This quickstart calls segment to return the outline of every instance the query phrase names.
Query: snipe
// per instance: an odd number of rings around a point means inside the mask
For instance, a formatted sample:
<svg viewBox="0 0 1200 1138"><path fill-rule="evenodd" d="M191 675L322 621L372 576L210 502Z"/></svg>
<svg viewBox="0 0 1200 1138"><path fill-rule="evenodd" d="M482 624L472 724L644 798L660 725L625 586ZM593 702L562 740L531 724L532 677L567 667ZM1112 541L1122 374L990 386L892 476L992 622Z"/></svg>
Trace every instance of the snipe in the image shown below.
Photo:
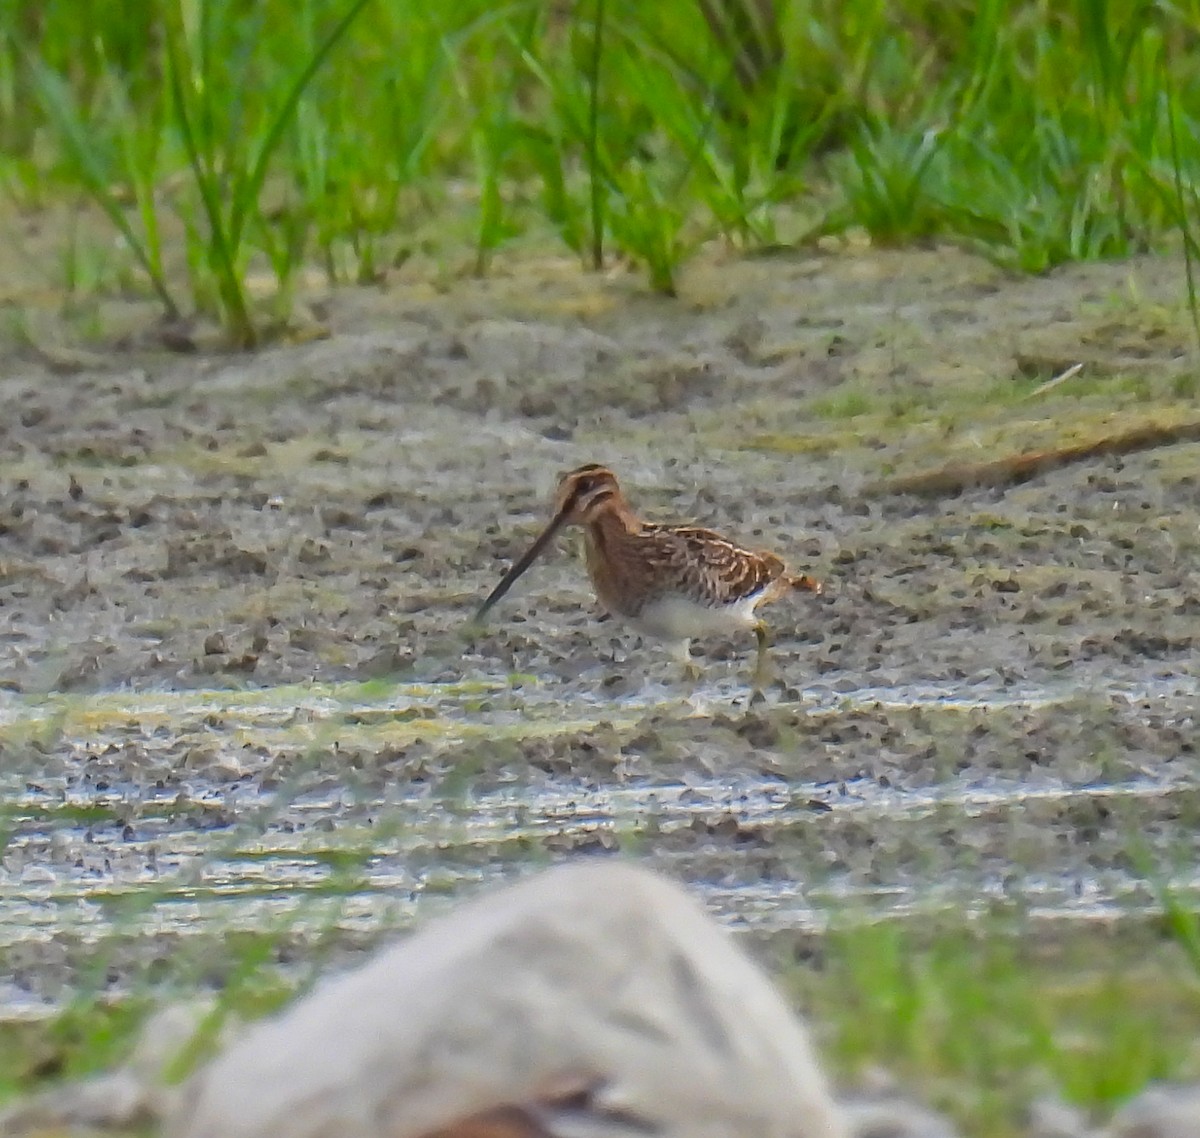
<svg viewBox="0 0 1200 1138"><path fill-rule="evenodd" d="M654 524L641 519L628 503L611 469L591 463L565 474L559 482L552 518L519 561L515 562L479 608L474 620L481 621L565 526L579 526L584 530L587 566L597 597L606 610L643 635L673 644L690 676L698 674L689 654L691 637L754 629L758 648L754 678L756 691L761 691L769 672L767 627L755 609L798 589L819 594L822 585L807 574L790 574L783 561L772 553L746 549L710 530L691 526Z"/></svg>

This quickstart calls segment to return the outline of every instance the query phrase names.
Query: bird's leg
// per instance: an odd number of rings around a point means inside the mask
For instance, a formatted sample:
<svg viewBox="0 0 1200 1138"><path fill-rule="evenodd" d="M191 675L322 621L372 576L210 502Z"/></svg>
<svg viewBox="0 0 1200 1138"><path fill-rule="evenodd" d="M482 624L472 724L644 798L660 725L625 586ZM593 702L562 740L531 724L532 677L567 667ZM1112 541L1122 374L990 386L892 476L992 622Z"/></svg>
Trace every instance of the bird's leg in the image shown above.
<svg viewBox="0 0 1200 1138"><path fill-rule="evenodd" d="M684 679L690 683L696 683L703 674L703 670L692 658L690 654L690 640L685 639L678 644L676 651L682 667Z"/></svg>
<svg viewBox="0 0 1200 1138"><path fill-rule="evenodd" d="M751 702L760 702L765 698L764 693L765 688L772 678L772 671L769 653L769 636L767 627L764 621L760 620L754 626L757 644L756 664L754 670Z"/></svg>

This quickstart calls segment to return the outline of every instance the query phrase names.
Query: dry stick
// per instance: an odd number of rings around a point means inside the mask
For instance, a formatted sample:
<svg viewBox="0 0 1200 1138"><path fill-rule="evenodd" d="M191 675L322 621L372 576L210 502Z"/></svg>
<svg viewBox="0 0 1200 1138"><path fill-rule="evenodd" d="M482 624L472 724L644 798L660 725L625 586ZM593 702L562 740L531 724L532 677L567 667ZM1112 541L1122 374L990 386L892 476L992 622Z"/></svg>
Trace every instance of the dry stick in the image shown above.
<svg viewBox="0 0 1200 1138"><path fill-rule="evenodd" d="M1123 432L1087 442L1043 451L1028 452L978 464L952 464L936 469L877 483L866 489L869 496L908 494L925 497L953 496L974 487L1017 485L1052 470L1100 456L1122 455L1187 442L1200 441L1200 420L1170 426L1154 423L1147 423Z"/></svg>

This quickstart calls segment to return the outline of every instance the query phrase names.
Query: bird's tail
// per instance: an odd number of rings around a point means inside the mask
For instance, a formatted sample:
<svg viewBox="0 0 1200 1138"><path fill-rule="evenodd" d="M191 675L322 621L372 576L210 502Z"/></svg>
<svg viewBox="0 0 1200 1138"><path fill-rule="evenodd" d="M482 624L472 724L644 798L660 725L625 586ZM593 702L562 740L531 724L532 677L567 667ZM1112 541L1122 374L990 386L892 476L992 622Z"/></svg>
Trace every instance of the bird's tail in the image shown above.
<svg viewBox="0 0 1200 1138"><path fill-rule="evenodd" d="M819 594L823 592L823 586L821 582L814 578L806 574L793 575L789 580L792 589L811 592L815 594Z"/></svg>

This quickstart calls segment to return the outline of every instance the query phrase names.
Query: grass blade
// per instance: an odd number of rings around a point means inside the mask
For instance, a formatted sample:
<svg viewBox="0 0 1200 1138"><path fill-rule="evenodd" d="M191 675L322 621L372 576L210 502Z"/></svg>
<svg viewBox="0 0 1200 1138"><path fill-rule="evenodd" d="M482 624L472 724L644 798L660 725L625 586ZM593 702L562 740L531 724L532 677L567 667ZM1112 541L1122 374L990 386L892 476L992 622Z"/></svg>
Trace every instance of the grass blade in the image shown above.
<svg viewBox="0 0 1200 1138"><path fill-rule="evenodd" d="M145 273L166 315L173 319L179 317L179 309L168 286L159 261L145 241L136 233L128 218L124 207L112 193L109 172L101 161L87 125L80 114L63 79L39 60L29 58L26 62L42 107L87 191L125 240L134 257Z"/></svg>
<svg viewBox="0 0 1200 1138"><path fill-rule="evenodd" d="M604 259L603 253L605 196L599 166L600 81L606 7L605 0L595 0L587 76L589 104L585 155L587 162L590 196L591 242L591 267L596 271L603 269Z"/></svg>
<svg viewBox="0 0 1200 1138"><path fill-rule="evenodd" d="M240 245L249 209L257 201L266 177L270 162L277 149L306 89L332 51L348 32L360 14L373 0L353 0L349 7L313 53L292 83L285 98L275 114L260 145L253 165L235 194L228 227L230 240L235 248Z"/></svg>
<svg viewBox="0 0 1200 1138"><path fill-rule="evenodd" d="M215 274L217 289L227 322L236 344L243 348L253 347L258 339L248 308L243 282L226 230L217 178L208 158L201 151L193 119L195 114L206 115L203 102L193 108L185 86L185 79L190 86L192 67L180 39L180 31L170 19L165 24L168 72L171 94L181 138L209 228L209 258Z"/></svg>

